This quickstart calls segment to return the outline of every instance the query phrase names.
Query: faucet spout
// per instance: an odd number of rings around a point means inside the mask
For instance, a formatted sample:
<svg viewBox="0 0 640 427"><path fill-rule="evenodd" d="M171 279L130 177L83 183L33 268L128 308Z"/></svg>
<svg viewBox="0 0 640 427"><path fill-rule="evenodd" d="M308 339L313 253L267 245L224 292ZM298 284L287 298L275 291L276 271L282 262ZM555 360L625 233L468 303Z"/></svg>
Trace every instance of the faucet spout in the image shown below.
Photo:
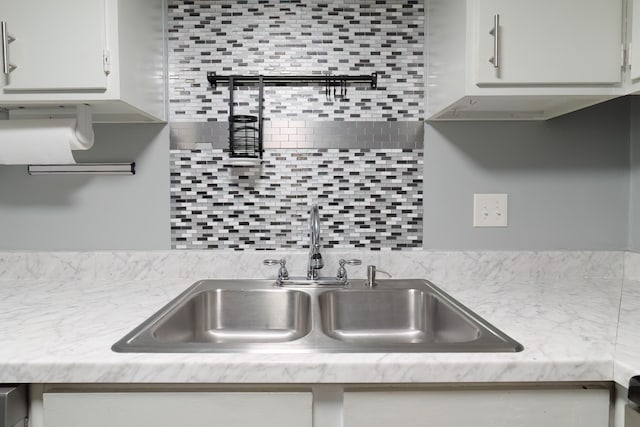
<svg viewBox="0 0 640 427"><path fill-rule="evenodd" d="M310 227L310 249L307 274L307 279L314 280L318 278L318 270L324 267L322 256L320 252L320 220L319 209L316 203L311 206L309 225Z"/></svg>
<svg viewBox="0 0 640 427"><path fill-rule="evenodd" d="M319 209L317 204L313 204L310 213L310 234L311 246L319 245L320 235L320 220Z"/></svg>

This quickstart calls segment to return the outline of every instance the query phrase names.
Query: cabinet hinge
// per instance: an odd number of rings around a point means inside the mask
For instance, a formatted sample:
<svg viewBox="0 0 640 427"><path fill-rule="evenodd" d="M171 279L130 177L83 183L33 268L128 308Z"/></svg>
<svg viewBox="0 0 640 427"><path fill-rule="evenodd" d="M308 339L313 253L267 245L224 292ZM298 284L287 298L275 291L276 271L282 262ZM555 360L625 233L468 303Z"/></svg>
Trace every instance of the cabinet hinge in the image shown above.
<svg viewBox="0 0 640 427"><path fill-rule="evenodd" d="M111 70L111 56L109 51L104 49L103 54L103 66L104 72L106 75L110 74Z"/></svg>

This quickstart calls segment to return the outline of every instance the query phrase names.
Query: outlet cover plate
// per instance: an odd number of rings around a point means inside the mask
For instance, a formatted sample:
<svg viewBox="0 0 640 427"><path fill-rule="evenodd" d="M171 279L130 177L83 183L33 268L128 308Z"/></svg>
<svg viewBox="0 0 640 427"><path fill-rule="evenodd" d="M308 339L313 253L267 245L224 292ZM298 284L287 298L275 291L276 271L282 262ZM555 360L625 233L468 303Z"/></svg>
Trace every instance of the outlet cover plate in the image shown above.
<svg viewBox="0 0 640 427"><path fill-rule="evenodd" d="M473 219L473 227L508 227L508 211L507 209L508 195L502 193L498 194L492 193L494 194L474 194Z"/></svg>

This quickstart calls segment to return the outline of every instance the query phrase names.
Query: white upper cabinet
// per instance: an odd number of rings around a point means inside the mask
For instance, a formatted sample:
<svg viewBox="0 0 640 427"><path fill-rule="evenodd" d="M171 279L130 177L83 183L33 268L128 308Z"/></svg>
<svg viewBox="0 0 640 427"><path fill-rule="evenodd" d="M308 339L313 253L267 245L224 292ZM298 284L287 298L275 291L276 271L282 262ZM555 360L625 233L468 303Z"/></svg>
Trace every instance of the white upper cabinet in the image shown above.
<svg viewBox="0 0 640 427"><path fill-rule="evenodd" d="M640 0L628 0L628 19L627 36L629 41L628 46L628 60L627 75L628 93L636 94L640 93Z"/></svg>
<svg viewBox="0 0 640 427"><path fill-rule="evenodd" d="M629 50L629 57L630 61L629 74L632 84L637 83L640 78L640 0L634 0L629 3L630 8L629 13L630 15L629 20L629 26L628 33L630 37Z"/></svg>
<svg viewBox="0 0 640 427"><path fill-rule="evenodd" d="M621 76L620 58L622 45L622 2L618 0L535 0L479 0L474 3L475 38L477 42L477 85L507 85L520 84L543 85L564 85L613 84L620 82Z"/></svg>
<svg viewBox="0 0 640 427"><path fill-rule="evenodd" d="M107 77L103 63L103 54L106 50L105 8L104 0L21 0L3 0L0 4L0 18L5 27L3 45L6 49L3 55L3 67L11 67L8 74L2 73L4 90L38 90L42 91L71 89L103 91L107 89Z"/></svg>
<svg viewBox="0 0 640 427"><path fill-rule="evenodd" d="M0 62L0 106L9 109L11 118L64 115L74 114L76 104L88 104L92 107L94 122L145 122L166 120L166 59L165 34L166 0L0 0L0 22L3 27Z"/></svg>
<svg viewBox="0 0 640 427"><path fill-rule="evenodd" d="M427 119L436 120L543 120L586 107L624 94L622 67L624 27L623 0L426 0Z"/></svg>

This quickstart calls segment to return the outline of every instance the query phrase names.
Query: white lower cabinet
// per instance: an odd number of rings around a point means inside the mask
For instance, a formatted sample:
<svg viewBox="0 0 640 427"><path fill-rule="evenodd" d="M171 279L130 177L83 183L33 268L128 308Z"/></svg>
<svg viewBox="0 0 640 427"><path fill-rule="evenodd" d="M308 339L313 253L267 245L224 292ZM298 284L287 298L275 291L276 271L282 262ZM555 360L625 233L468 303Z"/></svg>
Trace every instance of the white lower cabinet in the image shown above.
<svg viewBox="0 0 640 427"><path fill-rule="evenodd" d="M440 390L408 391L345 391L343 413L344 419L343 427L387 427L391 426L416 427L609 427L610 392L609 388L580 388L571 389L530 389Z"/></svg>
<svg viewBox="0 0 640 427"><path fill-rule="evenodd" d="M44 427L176 427L180 426L199 427L259 427L267 426L290 427L312 427L312 392L135 392L111 392L47 393L43 394Z"/></svg>
<svg viewBox="0 0 640 427"><path fill-rule="evenodd" d="M137 388L133 385L118 389L106 389L96 385L70 389L51 388L32 401L31 427L261 427L265 426L288 427L581 427L609 427L612 390L606 383L593 384L493 385L373 386L349 386L337 384L296 388L250 389L244 388L206 389L196 386L179 385L172 389ZM42 401L42 412L36 417L33 409L39 407Z"/></svg>

